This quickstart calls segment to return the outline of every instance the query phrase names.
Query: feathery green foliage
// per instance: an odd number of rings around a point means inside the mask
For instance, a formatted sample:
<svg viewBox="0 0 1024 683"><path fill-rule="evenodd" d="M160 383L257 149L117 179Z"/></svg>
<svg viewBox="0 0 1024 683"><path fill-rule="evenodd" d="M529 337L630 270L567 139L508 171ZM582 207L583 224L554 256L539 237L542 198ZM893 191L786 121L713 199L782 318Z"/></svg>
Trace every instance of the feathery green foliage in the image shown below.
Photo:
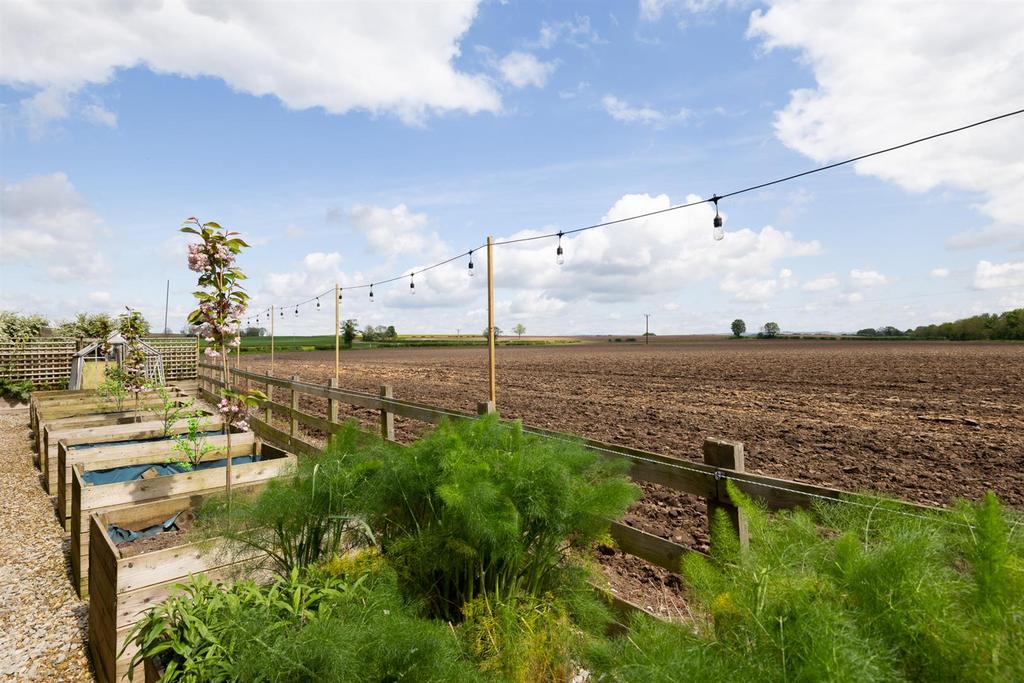
<svg viewBox="0 0 1024 683"><path fill-rule="evenodd" d="M277 573L286 576L296 569L303 570L368 543L373 535L357 515L361 510L362 491L382 454L399 448L359 429L357 421L347 421L331 441L331 445L321 456L300 458L293 476L273 479L257 497L239 497L230 507L223 498L212 499L203 509L203 524L207 534L229 539L236 548L246 553L253 548L267 553Z"/></svg>
<svg viewBox="0 0 1024 683"><path fill-rule="evenodd" d="M688 679L711 677L727 680L774 681L1024 681L1024 544L1016 530L1019 521L1001 509L993 493L976 505L960 504L954 515L923 519L892 513L896 506L881 502L877 508L834 504L807 511L768 514L731 488L730 495L749 516L751 548L742 551L723 517L713 527L715 553L709 560L697 555L687 556L682 570L707 618L696 629L638 618L629 639L593 649L593 664L613 681L675 681L684 670Z"/></svg>
<svg viewBox="0 0 1024 683"><path fill-rule="evenodd" d="M627 461L606 459L573 443L552 440L524 433L518 423L502 423L495 414L472 421L446 422L403 452L387 451L365 489L363 512L379 540L383 556L394 567L407 594L424 600L432 615L458 621L463 606L480 596L506 601L520 594L536 596L554 590L595 541L607 535L608 520L620 516L639 495L639 489L626 478Z"/></svg>

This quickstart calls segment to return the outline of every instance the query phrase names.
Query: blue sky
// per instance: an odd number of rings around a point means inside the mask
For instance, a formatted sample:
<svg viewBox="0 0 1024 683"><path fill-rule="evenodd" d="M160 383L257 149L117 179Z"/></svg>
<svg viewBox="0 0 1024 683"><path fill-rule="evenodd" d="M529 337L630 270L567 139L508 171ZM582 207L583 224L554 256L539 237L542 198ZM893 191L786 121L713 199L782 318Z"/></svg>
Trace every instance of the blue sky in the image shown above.
<svg viewBox="0 0 1024 683"><path fill-rule="evenodd" d="M3 183L0 307L66 317L77 311L139 308L158 325L162 322L165 282L171 280L170 327L179 328L192 301L179 222L192 214L239 229L254 245L242 258L257 308L300 301L331 287L384 279L476 247L489 235L505 238L572 228L729 191L1024 106L1024 11L1019 3L898 3L740 2L645 0L638 3L219 3L170 1L129 7L114 3L4 3L0 31L1 178ZM529 333L636 334L649 311L656 333L724 332L736 316L753 328L770 319L791 330L850 330L889 323L904 327L1024 305L1023 117L723 202L727 237L711 240L711 208L702 206L565 239L566 265L556 266L554 240L496 249L498 325L525 324ZM478 331L485 325L483 277L468 279L464 259L418 278L415 298L405 282L345 296L342 312L364 324L394 324L402 332ZM308 307L279 319L278 333L330 333L333 317Z"/></svg>

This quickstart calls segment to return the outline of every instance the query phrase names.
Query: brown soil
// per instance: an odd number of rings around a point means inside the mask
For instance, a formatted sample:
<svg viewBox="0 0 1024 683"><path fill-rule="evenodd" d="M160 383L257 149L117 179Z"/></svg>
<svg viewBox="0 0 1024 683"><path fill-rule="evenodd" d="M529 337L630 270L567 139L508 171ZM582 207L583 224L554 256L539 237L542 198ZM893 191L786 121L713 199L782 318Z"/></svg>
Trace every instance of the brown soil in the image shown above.
<svg viewBox="0 0 1024 683"><path fill-rule="evenodd" d="M872 490L931 505L947 505L960 496L976 498L991 489L1012 505L1024 506L1024 346L1015 344L824 341L660 340L650 345L597 342L572 346L501 348L497 358L499 408L504 417L520 418L528 424L699 461L704 437L722 437L745 442L746 470L849 490ZM342 387L376 393L381 384L391 384L395 397L472 413L487 391L486 350L464 349L393 349L345 352L342 356ZM655 486L645 486L645 497L628 512L624 522L698 550L708 548L703 501ZM679 579L618 553L599 558L615 588L626 597L646 597L643 603L659 602L664 588L674 595ZM333 352L278 353L273 374L323 383L333 374ZM397 438L407 441L427 428L419 422L397 419ZM249 356L242 365L261 371L270 370L269 356ZM342 413L374 425L375 412L348 407ZM307 397L303 408L322 415L325 402ZM679 600L664 607L668 612L686 609Z"/></svg>
<svg viewBox="0 0 1024 683"><path fill-rule="evenodd" d="M116 544L123 558L130 557L145 553L182 545L188 542L186 537L191 532L194 518L192 511L188 510L182 512L177 518L175 524L176 530L165 531L150 537L132 542L127 542Z"/></svg>

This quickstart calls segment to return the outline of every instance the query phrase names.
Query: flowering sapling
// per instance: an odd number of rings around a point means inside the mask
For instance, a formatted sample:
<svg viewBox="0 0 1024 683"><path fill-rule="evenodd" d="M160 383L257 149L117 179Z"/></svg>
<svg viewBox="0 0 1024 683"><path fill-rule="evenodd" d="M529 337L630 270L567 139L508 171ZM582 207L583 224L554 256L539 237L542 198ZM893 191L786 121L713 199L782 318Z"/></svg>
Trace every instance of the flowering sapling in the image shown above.
<svg viewBox="0 0 1024 683"><path fill-rule="evenodd" d="M140 313L127 307L127 313L120 315L119 332L124 341L124 350L121 362L121 367L124 389L134 397L135 405L136 420L140 420L139 411L140 395L151 390L146 375L146 358L141 341L144 330L144 323Z"/></svg>
<svg viewBox="0 0 1024 683"><path fill-rule="evenodd" d="M266 395L258 391L236 391L231 389L228 362L228 350L240 345L241 318L245 312L249 298L240 283L247 277L235 264L237 255L249 245L239 237L239 233L227 230L214 222L203 223L193 217L185 221L182 232L198 236L201 241L188 246L188 263L190 270L197 272L199 289L193 293L200 305L188 317L188 322L199 327L199 332L210 345L204 352L212 359L219 358L222 365L224 385L218 410L224 421L228 452L225 487L230 501L231 485L231 426L244 426L248 408L266 400Z"/></svg>

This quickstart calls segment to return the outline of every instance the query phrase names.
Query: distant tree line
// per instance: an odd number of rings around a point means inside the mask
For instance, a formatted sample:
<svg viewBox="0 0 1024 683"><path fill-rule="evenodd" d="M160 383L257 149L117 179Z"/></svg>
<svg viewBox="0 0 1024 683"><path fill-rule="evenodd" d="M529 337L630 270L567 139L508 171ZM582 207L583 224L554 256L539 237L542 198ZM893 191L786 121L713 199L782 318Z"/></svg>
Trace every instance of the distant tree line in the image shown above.
<svg viewBox="0 0 1024 683"><path fill-rule="evenodd" d="M1024 340L1024 307L997 314L983 314L940 324L921 326L907 332L911 337L926 339L971 340Z"/></svg>
<svg viewBox="0 0 1024 683"><path fill-rule="evenodd" d="M398 336L395 327L392 325L385 326L381 325L375 326L367 325L361 333L362 340L367 342L376 341L391 341L396 340Z"/></svg>
<svg viewBox="0 0 1024 683"><path fill-rule="evenodd" d="M0 311L0 340L7 341L31 339L42 336L69 337L79 339L91 339L106 338L117 328L117 320L108 313L88 314L79 312L74 318L52 324L45 316L38 314L23 314L7 311ZM143 336L150 334L150 323L140 316Z"/></svg>

